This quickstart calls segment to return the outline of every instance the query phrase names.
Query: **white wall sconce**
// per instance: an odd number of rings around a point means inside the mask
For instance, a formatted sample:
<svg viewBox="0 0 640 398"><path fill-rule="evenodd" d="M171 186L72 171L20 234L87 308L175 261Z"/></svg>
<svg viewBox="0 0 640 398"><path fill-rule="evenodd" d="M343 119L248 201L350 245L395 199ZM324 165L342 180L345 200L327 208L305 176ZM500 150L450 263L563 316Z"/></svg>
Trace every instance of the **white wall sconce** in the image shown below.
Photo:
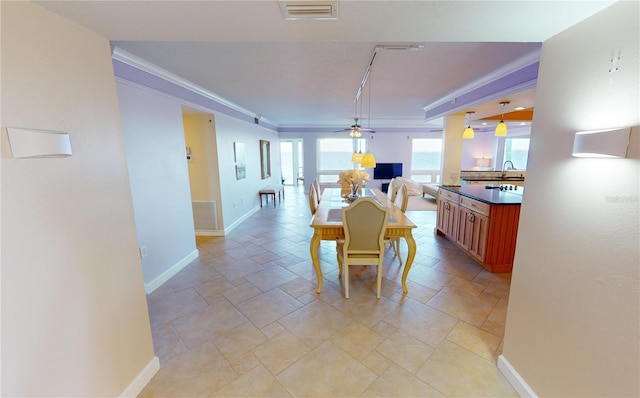
<svg viewBox="0 0 640 398"><path fill-rule="evenodd" d="M575 135L572 155L575 157L591 157L614 158L626 158L631 132L631 128L601 130L576 132Z"/></svg>
<svg viewBox="0 0 640 398"><path fill-rule="evenodd" d="M54 131L6 127L12 155L13 158L38 158L67 157L72 155L69 133Z"/></svg>
<svg viewBox="0 0 640 398"><path fill-rule="evenodd" d="M484 170L488 169L491 165L491 162L492 158L475 158L475 166L480 170Z"/></svg>

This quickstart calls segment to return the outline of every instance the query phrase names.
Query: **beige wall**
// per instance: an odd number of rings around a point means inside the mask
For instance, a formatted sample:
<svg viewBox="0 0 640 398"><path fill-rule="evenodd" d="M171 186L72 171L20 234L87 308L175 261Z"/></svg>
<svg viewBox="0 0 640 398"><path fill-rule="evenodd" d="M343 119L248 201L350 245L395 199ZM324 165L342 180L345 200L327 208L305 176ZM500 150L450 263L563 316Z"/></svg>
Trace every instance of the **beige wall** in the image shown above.
<svg viewBox="0 0 640 398"><path fill-rule="evenodd" d="M1 273L2 327L2 391L2 396L117 396L126 391L135 393L135 379L155 362L142 279L122 136L119 125L118 107L108 41L29 2L3 2L1 6L2 46L2 126L60 130L70 133L73 157L52 159L11 159L5 130L2 131Z"/></svg>
<svg viewBox="0 0 640 398"><path fill-rule="evenodd" d="M463 140L461 132L465 129L465 115L447 115L445 119L444 134L444 140L442 174L442 184L447 185L460 185L460 173L462 161L462 152Z"/></svg>
<svg viewBox="0 0 640 398"><path fill-rule="evenodd" d="M219 186L219 177L217 155L217 148L215 126L215 117L211 114L184 114L183 119L186 145L190 147L193 152L194 160L188 163L190 185L191 189L191 196L193 201L220 201Z"/></svg>
<svg viewBox="0 0 640 398"><path fill-rule="evenodd" d="M639 80L639 2L617 3L545 42L542 49L525 197L523 202L508 312L503 355L538 396L575 396L588 397L639 396L640 258L639 207L639 161L635 159L591 159L571 157L574 131L638 125L640 121ZM609 73L611 55L621 56L618 72Z"/></svg>

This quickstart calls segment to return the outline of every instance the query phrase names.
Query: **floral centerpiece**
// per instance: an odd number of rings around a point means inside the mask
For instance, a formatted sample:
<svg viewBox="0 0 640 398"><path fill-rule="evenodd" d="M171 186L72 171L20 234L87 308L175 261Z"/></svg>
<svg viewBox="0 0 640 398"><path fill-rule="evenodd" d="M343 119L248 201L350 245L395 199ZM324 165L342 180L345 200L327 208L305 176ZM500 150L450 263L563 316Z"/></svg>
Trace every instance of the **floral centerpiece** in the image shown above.
<svg viewBox="0 0 640 398"><path fill-rule="evenodd" d="M350 170L346 170L339 173L339 178L337 182L341 184L343 196L348 196L357 197L361 194L364 181L369 181L370 177L368 173L363 170L351 169Z"/></svg>

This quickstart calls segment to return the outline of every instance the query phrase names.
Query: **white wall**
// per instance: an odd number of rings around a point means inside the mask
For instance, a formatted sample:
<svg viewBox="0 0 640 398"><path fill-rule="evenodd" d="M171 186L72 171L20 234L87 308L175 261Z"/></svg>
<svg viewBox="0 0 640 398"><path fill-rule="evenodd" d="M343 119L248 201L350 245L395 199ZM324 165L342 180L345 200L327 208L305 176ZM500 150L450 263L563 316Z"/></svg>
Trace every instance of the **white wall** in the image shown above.
<svg viewBox="0 0 640 398"><path fill-rule="evenodd" d="M2 211L1 226L2 374L1 396L117 396L126 391L134 395L140 391L130 387L136 378L155 363L136 236L127 171L108 41L29 2L3 2L1 6L2 46L2 126L60 130L70 133L73 156L66 158L32 159L12 159L10 155L6 134L2 130Z"/></svg>
<svg viewBox="0 0 640 398"><path fill-rule="evenodd" d="M475 132L474 139L463 139L462 146L462 159L461 170L473 170L475 167L475 158L491 158L491 164L489 167L492 169L501 170L501 164L495 164L500 162L496 156L496 151L498 138L494 136L493 132L484 132L486 133Z"/></svg>
<svg viewBox="0 0 640 398"><path fill-rule="evenodd" d="M138 239L139 245L146 247L149 256L142 258L142 267L147 291L151 291L170 276L197 256L189 180L187 166L182 114L182 106L178 101L123 81L118 81L117 86L120 109Z"/></svg>
<svg viewBox="0 0 640 398"><path fill-rule="evenodd" d="M258 209L260 201L258 191L267 185L281 185L280 152L280 147L277 133L256 125L235 119L225 115L217 114L215 118L220 176L220 188L222 200L222 214L224 230L228 231L247 216ZM238 180L236 178L234 156L234 142L240 142L245 144L246 165L246 178ZM260 152L260 140L266 140L270 142L271 161L271 178L261 179Z"/></svg>
<svg viewBox="0 0 640 398"><path fill-rule="evenodd" d="M527 176L527 191L523 202L509 304L503 355L538 396L639 396L640 261L639 202L640 162L636 159L583 159L571 157L574 131L640 125L639 76L639 2L619 2L543 43ZM618 72L609 73L611 56L621 54Z"/></svg>

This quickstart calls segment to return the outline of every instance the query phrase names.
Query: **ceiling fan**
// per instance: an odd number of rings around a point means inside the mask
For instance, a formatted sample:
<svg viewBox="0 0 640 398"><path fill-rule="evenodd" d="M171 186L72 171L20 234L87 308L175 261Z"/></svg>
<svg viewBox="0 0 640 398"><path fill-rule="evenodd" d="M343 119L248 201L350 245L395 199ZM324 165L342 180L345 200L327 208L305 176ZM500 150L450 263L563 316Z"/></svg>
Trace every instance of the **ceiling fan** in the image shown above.
<svg viewBox="0 0 640 398"><path fill-rule="evenodd" d="M354 124L347 128L335 131L335 133L349 131L351 137L359 137L364 133L375 133L375 130L369 128L365 128L361 126L358 122L359 118L355 117L357 118L354 118Z"/></svg>

